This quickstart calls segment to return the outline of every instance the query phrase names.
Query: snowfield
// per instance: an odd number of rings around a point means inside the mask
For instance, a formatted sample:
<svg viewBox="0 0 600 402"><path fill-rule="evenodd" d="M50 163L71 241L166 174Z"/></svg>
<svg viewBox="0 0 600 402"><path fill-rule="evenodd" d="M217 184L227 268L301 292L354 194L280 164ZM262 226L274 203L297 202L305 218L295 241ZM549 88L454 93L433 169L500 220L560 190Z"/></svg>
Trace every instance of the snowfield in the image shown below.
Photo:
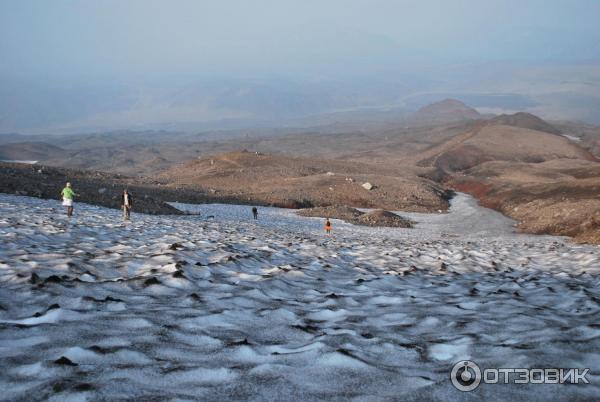
<svg viewBox="0 0 600 402"><path fill-rule="evenodd" d="M418 222L416 229L366 228L333 221L333 238L324 237L321 219L297 217L291 210L259 208L259 221L252 220L250 207L226 205L176 206L202 215L158 216L132 214L132 221L124 225L119 211L79 204L69 222L59 202L0 194L0 399L29 401L46 400L368 400L597 400L600 394L600 248L578 245L557 237L514 234L512 220L480 207L466 195L456 196L449 214L402 214ZM482 367L590 368L589 385L483 385L467 394L454 389L448 377L454 362L470 358Z"/></svg>

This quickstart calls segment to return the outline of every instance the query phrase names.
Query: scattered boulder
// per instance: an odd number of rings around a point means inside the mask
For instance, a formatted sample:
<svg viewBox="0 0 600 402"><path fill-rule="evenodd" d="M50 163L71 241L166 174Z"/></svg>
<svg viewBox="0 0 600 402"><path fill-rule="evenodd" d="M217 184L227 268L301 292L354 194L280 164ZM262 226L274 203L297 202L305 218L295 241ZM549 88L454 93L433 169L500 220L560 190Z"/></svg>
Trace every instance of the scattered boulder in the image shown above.
<svg viewBox="0 0 600 402"><path fill-rule="evenodd" d="M156 277L152 277L144 281L144 286L146 287L154 285L160 285L161 283Z"/></svg>
<svg viewBox="0 0 600 402"><path fill-rule="evenodd" d="M367 190L369 191L373 189L374 187L371 183L367 182L366 182L362 184L362 187Z"/></svg>
<svg viewBox="0 0 600 402"><path fill-rule="evenodd" d="M32 273L29 281L31 284L35 284L41 281L40 277L35 272L33 273Z"/></svg>
<svg viewBox="0 0 600 402"><path fill-rule="evenodd" d="M55 275L51 275L45 279L44 282L45 283L61 283L62 281L62 280L59 276Z"/></svg>
<svg viewBox="0 0 600 402"><path fill-rule="evenodd" d="M71 360L64 356L61 356L60 358L54 361L55 364L62 365L73 366L77 366L78 364L71 361Z"/></svg>

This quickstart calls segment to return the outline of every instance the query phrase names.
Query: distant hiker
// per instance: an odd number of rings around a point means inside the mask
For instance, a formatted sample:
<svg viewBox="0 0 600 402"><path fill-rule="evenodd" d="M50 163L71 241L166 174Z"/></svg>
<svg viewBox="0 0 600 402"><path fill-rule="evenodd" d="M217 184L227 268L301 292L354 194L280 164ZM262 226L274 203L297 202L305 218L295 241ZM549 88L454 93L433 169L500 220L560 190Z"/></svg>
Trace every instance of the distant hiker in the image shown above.
<svg viewBox="0 0 600 402"><path fill-rule="evenodd" d="M255 220L258 219L258 212L257 207L253 207L252 209L252 213Z"/></svg>
<svg viewBox="0 0 600 402"><path fill-rule="evenodd" d="M123 212L123 216L124 220L129 220L130 218L130 213L131 209L133 206L133 198L131 194L129 194L127 189L125 189L122 194L121 201Z"/></svg>
<svg viewBox="0 0 600 402"><path fill-rule="evenodd" d="M324 227L327 235L329 236L331 234L332 226L330 221L329 218L326 218L325 226Z"/></svg>
<svg viewBox="0 0 600 402"><path fill-rule="evenodd" d="M71 187L71 183L67 181L65 188L62 190L61 195L63 197L63 201L62 205L66 207L67 215L70 218L73 214L73 201L75 194Z"/></svg>

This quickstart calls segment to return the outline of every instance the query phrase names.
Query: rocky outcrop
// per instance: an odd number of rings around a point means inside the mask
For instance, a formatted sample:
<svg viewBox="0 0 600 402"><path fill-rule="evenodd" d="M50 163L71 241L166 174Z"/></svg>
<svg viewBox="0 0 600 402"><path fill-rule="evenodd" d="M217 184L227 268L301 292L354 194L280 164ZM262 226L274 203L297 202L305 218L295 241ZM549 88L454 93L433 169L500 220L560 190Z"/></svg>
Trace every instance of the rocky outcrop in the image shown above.
<svg viewBox="0 0 600 402"><path fill-rule="evenodd" d="M409 220L394 213L388 211L382 210L375 210L363 214L359 216L355 223L366 226L400 227L401 228L411 228L413 223L413 222Z"/></svg>
<svg viewBox="0 0 600 402"><path fill-rule="evenodd" d="M357 225L377 227L390 227L411 228L413 222L394 213L380 209L371 211L366 213L354 208L343 206L329 206L327 207L319 207L300 210L297 214L301 216L310 217L316 217L338 219Z"/></svg>
<svg viewBox="0 0 600 402"><path fill-rule="evenodd" d="M61 191L67 181L72 182L74 190L77 194L75 201L119 209L121 205L121 194L124 188L128 188L134 198L134 212L153 214L180 214L182 213L165 202L177 200L177 196L173 191L169 193L156 188L135 183L131 178L100 172L73 170L36 165L30 165L10 163L0 163L0 192L17 195L51 199L60 199Z"/></svg>

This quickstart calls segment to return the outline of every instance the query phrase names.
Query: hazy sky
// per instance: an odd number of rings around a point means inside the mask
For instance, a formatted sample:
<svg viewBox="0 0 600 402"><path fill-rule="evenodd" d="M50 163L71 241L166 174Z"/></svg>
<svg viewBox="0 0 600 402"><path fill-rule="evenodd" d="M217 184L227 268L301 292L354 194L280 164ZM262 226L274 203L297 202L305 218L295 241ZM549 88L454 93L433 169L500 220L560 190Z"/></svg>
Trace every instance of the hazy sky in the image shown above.
<svg viewBox="0 0 600 402"><path fill-rule="evenodd" d="M183 127L200 127L196 122L238 119L276 120L288 116L304 116L365 107L403 107L450 97L475 101L460 94L508 95L511 100L502 110L524 105L543 116L600 121L597 111L600 104L600 0L148 0L0 0L0 132L33 132L86 131L139 126L166 127L181 123Z"/></svg>
<svg viewBox="0 0 600 402"><path fill-rule="evenodd" d="M219 75L225 77L268 76L297 77L316 79L334 77L338 74L365 75L402 68L418 68L422 65L483 62L494 60L565 61L598 60L600 56L600 0L476 0L402 1L354 0L213 0L99 0L95 1L53 0L0 0L0 79L53 82L98 79L154 79L158 77Z"/></svg>

